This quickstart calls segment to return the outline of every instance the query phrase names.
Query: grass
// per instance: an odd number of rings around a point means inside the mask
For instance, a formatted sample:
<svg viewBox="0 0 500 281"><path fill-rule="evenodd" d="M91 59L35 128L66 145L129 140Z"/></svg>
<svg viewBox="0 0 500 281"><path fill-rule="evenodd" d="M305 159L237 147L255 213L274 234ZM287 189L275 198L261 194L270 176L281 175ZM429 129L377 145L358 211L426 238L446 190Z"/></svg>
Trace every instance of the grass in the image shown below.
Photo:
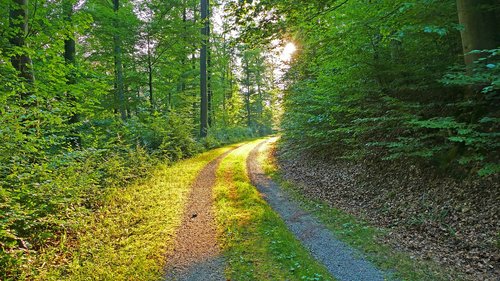
<svg viewBox="0 0 500 281"><path fill-rule="evenodd" d="M228 280L332 280L326 268L316 262L287 228L282 220L261 197L255 187L250 184L246 169L246 159L250 151L258 141L248 144L234 151L222 161L217 173L217 183L214 191L216 216L220 235L220 239L227 263L226 274Z"/></svg>
<svg viewBox="0 0 500 281"><path fill-rule="evenodd" d="M97 212L86 217L77 233L72 235L73 239L46 249L33 264L37 269L37 276L23 276L29 280L161 280L164 274L165 254L172 249L175 232L181 222L181 216L188 198L191 184L197 175L203 167L218 156L232 147L226 147L207 152L193 158L178 162L171 166L162 165L157 168L149 178L113 192L109 197L106 204Z"/></svg>
<svg viewBox="0 0 500 281"><path fill-rule="evenodd" d="M304 208L322 221L329 230L333 232L336 237L364 253L368 259L380 268L394 273L394 277L404 280L461 280L457 273L445 269L431 261L426 261L419 258L412 257L408 254L394 249L381 241L383 237L387 234L387 230L372 226L360 219L343 211L330 206L325 202L307 197L301 193L299 188L292 183L283 179L271 154L269 145L266 151L262 152L259 160L262 163L264 170L271 178L282 186Z"/></svg>

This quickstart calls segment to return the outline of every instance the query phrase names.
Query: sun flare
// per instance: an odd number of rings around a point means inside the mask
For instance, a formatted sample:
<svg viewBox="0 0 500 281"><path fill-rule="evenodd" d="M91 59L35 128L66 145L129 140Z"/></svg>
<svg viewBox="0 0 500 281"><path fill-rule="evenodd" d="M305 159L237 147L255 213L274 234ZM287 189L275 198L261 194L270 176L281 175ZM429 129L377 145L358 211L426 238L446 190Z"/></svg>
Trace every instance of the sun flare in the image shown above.
<svg viewBox="0 0 500 281"><path fill-rule="evenodd" d="M286 44L286 45L283 49L282 54L281 52L280 59L283 61L290 61L292 57L292 55L297 49L294 43L290 42Z"/></svg>

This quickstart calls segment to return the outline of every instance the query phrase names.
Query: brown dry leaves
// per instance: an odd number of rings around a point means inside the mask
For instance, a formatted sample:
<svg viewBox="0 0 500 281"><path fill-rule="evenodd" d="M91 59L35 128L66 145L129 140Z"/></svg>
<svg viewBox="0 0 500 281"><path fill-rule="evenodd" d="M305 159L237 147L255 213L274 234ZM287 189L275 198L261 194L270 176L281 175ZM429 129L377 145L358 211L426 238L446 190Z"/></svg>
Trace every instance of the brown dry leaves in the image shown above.
<svg viewBox="0 0 500 281"><path fill-rule="evenodd" d="M394 247L410 252L412 255L426 259L432 259L447 267L451 267L463 272L469 280L499 280L500 272L500 189L498 177L485 179L471 178L460 180L441 175L429 167L419 167L407 162L383 162L367 161L360 163L355 163L344 160L338 161L324 161L305 155L297 156L293 160L278 156L279 165L286 179L296 182L307 195L325 200L333 206L362 217L375 225L391 229L384 241Z"/></svg>

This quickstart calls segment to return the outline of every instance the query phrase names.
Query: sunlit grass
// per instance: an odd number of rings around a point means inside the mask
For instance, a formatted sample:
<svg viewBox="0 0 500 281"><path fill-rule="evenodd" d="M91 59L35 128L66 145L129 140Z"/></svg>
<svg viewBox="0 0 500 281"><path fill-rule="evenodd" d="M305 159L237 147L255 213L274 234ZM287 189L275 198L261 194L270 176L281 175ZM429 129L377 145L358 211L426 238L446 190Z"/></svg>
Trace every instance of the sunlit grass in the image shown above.
<svg viewBox="0 0 500 281"><path fill-rule="evenodd" d="M298 187L292 183L283 179L271 154L271 147L275 144L271 144L260 154L259 161L263 167L265 173L278 183L304 208L323 222L328 229L332 231L336 237L364 253L368 259L381 268L395 273L395 277L404 280L461 280L457 273L451 271L441 267L434 262L413 258L408 254L394 249L381 241L386 234L387 230L372 226L362 220L339 209L332 207L325 202L309 198L300 192Z"/></svg>
<svg viewBox="0 0 500 281"><path fill-rule="evenodd" d="M113 192L101 210L85 219L75 241L70 245L61 244L56 248L49 248L40 257L40 261L37 261L39 276L28 278L39 280L158 280L162 279L164 271L166 253L172 249L175 233L181 222L181 216L188 198L191 184L203 167L218 156L232 147L226 147L205 153L191 159L181 161L171 166L163 165L154 170L149 178Z"/></svg>
<svg viewBox="0 0 500 281"><path fill-rule="evenodd" d="M246 169L246 158L258 140L242 147L231 153L221 164L218 170L217 184L214 191L216 213L221 241L227 264L226 275L229 280L332 280L325 268L314 260L306 250L287 228L282 220L261 197L255 187L250 184Z"/></svg>

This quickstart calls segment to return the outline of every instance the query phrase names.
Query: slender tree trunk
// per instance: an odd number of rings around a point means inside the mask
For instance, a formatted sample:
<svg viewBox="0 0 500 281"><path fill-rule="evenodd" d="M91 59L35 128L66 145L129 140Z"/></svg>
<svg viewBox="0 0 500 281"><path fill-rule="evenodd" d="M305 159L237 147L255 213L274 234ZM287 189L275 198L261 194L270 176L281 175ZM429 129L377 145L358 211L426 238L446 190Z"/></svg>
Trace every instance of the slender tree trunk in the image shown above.
<svg viewBox="0 0 500 281"><path fill-rule="evenodd" d="M9 38L9 42L12 47L25 48L25 37L28 30L28 0L13 0L10 8L9 23L13 33L12 37ZM30 57L24 51L18 52L10 59L13 66L18 72L19 77L23 79L28 84L33 85L35 78L32 69L32 62ZM29 95L29 91L27 92L21 93L21 97L25 98Z"/></svg>
<svg viewBox="0 0 500 281"><path fill-rule="evenodd" d="M258 123L259 129L259 134L262 134L263 130L263 114L262 93L260 87L260 85L257 85L258 89L259 105L258 103L259 108L258 111L259 109L258 115L259 113L259 119Z"/></svg>
<svg viewBox="0 0 500 281"><path fill-rule="evenodd" d="M225 116L226 106L226 100L227 84L226 86L227 80L227 75L228 77L227 70L227 65L224 65L222 76L222 80L221 83L223 88L222 91L222 105L224 113Z"/></svg>
<svg viewBox="0 0 500 281"><path fill-rule="evenodd" d="M147 53L148 73L148 82L149 92L150 108L151 114L154 114L155 110L155 104L153 92L153 67L151 50L150 43L150 36L149 31L148 29L147 42Z"/></svg>
<svg viewBox="0 0 500 281"><path fill-rule="evenodd" d="M187 45L187 40L185 40L185 35L186 37L188 33L187 28L187 9L186 2L185 0L182 2L183 8L182 17L184 36L184 48L185 54L183 54L181 61L182 69L182 73L180 81L179 90L181 94L182 97L186 89L186 77L187 63L186 63L189 50L188 43Z"/></svg>
<svg viewBox="0 0 500 281"><path fill-rule="evenodd" d="M469 73L471 73L473 64L474 61L481 57L481 54L468 54L473 50L493 49L500 45L500 15L496 15L493 10L486 10L486 7L498 4L495 0L457 0L458 15L460 24L464 26L461 34L464 56L464 60Z"/></svg>
<svg viewBox="0 0 500 281"><path fill-rule="evenodd" d="M69 72L66 77L68 85L72 85L76 84L76 75L75 71L76 63L76 44L73 31L71 31L65 39L64 42L64 54L65 64L70 68ZM73 23L72 24L73 9L73 5L71 0L65 0L63 3L64 14L65 16L65 20L70 30L72 30ZM78 121L76 115L72 117L73 121L70 123L75 123ZM70 94L69 97L70 100L75 101L75 97Z"/></svg>
<svg viewBox="0 0 500 281"><path fill-rule="evenodd" d="M197 94L193 91L192 108L193 119L194 123L198 122L198 118L202 115L199 114L200 108L200 104L199 106L198 101L199 95ZM191 67L193 71L193 73L196 69L196 65L199 61L197 60L194 52L197 50L193 50L193 52L191 55Z"/></svg>
<svg viewBox="0 0 500 281"><path fill-rule="evenodd" d="M209 30L208 19L208 0L201 0L201 18L204 26L201 30L202 40L202 47L200 51L200 92L201 96L200 113L200 137L207 137L208 125L208 104L207 81L207 50Z"/></svg>
<svg viewBox="0 0 500 281"><path fill-rule="evenodd" d="M206 40L207 50L207 112L207 119L208 127L212 127L213 117L214 119L213 112L213 94L211 84L212 73L211 72L211 60L210 37L210 5L209 0L207 0L207 20L205 20L206 36L207 36Z"/></svg>
<svg viewBox="0 0 500 281"><path fill-rule="evenodd" d="M69 0L65 0L63 3L63 10L65 17L66 23L71 31L69 33L64 41L64 57L66 66L70 69L66 77L67 81L67 85L72 85L76 84L76 44L73 29L73 24L72 20L73 14L73 1ZM77 100L76 96L70 91L68 91L67 96L68 101L72 102L71 107L73 108L68 121L69 125L79 123L79 115L77 111L77 105L76 107ZM81 142L76 129L75 128L71 130L71 142L74 147L79 147Z"/></svg>
<svg viewBox="0 0 500 281"><path fill-rule="evenodd" d="M122 56L121 37L117 31L113 36L114 51L115 73L115 89L116 97L118 101L118 107L122 121L127 119L127 115L125 103L124 84L123 67ZM113 0L113 6L115 14L115 17L118 17L118 13L120 5L118 0ZM115 18L115 27L118 27L118 18Z"/></svg>
<svg viewBox="0 0 500 281"><path fill-rule="evenodd" d="M250 99L251 93L250 76L250 72L248 59L245 63L246 81L247 91L245 99L245 103L247 114L247 123L248 127L251 127L252 124L251 119L251 114Z"/></svg>
<svg viewBox="0 0 500 281"><path fill-rule="evenodd" d="M222 72L222 85L223 89L222 94L222 102L224 121L223 119L224 124L228 124L226 119L227 115L226 110L226 106L227 86L228 75L229 63L229 58L226 63L224 60L224 64ZM223 56L225 60L228 55L226 40L225 35L223 35Z"/></svg>
<svg viewBox="0 0 500 281"><path fill-rule="evenodd" d="M74 32L72 31L68 35L64 41L64 55L65 63L70 66L74 67L76 63L76 45L74 37ZM72 29L73 6L71 0L65 0L63 3L64 14L65 16L65 20L68 26ZM74 84L75 80L74 73L71 73L68 77L68 84Z"/></svg>
<svg viewBox="0 0 500 281"><path fill-rule="evenodd" d="M207 101L208 121L208 126L211 127L213 123L214 119L213 112L213 93L211 85L211 81L212 77L211 72L211 52L209 47L207 47Z"/></svg>
<svg viewBox="0 0 500 281"><path fill-rule="evenodd" d="M192 105L193 123L195 124L200 121L200 127L201 125L201 116L200 112L201 108L201 104L199 103L200 93L196 94L194 90L193 92ZM196 55L194 54L198 51L196 44L192 44L191 55L191 69L195 72L197 68L197 64L199 64L201 60L196 59ZM199 13L198 5L193 2L192 10L193 16L193 25L197 25L196 24L198 20ZM187 33L187 28L186 31Z"/></svg>
<svg viewBox="0 0 500 281"><path fill-rule="evenodd" d="M141 88L139 85L137 88L136 98L137 100L141 100ZM138 114L139 116L139 109L136 105L135 110L136 117ZM137 72L137 69L136 70Z"/></svg>
<svg viewBox="0 0 500 281"><path fill-rule="evenodd" d="M173 107L172 100L172 93L170 90L168 93L168 108L169 112L172 111Z"/></svg>
<svg viewBox="0 0 500 281"><path fill-rule="evenodd" d="M153 76L152 74L153 70L150 57L148 57L148 81L149 93L150 107L151 113L152 115L155 111L155 104L153 92Z"/></svg>
<svg viewBox="0 0 500 281"><path fill-rule="evenodd" d="M232 112L233 106L232 100L233 96L234 79L232 71L232 63L231 58L232 60L231 53L229 58L230 60L228 71L229 71L228 75L229 83L229 93L228 97L229 103L229 108Z"/></svg>
<svg viewBox="0 0 500 281"><path fill-rule="evenodd" d="M257 89L259 100L259 117L262 121L263 107L263 97L261 89L262 79L260 70L258 70L257 73Z"/></svg>

